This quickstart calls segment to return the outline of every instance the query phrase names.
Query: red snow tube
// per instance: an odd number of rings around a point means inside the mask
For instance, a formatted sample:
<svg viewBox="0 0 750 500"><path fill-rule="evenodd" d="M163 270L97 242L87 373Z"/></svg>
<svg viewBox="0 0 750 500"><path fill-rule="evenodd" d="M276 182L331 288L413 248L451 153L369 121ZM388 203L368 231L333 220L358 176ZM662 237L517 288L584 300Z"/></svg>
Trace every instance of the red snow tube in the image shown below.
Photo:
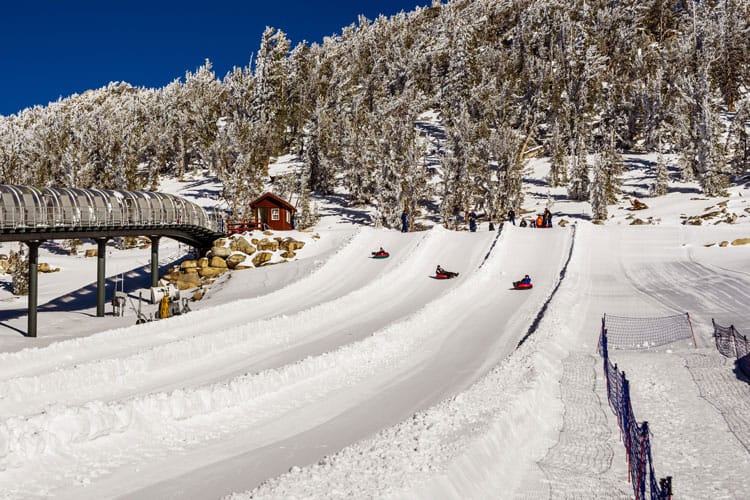
<svg viewBox="0 0 750 500"><path fill-rule="evenodd" d="M436 273L435 278L436 279L450 279L458 276L459 273L451 272L448 272L444 273Z"/></svg>
<svg viewBox="0 0 750 500"><path fill-rule="evenodd" d="M534 286L530 283L526 283L514 282L513 285L515 289L523 290L524 289L530 289Z"/></svg>
<svg viewBox="0 0 750 500"><path fill-rule="evenodd" d="M372 258L377 259L383 259L389 257L389 253L387 252L373 252L372 257Z"/></svg>

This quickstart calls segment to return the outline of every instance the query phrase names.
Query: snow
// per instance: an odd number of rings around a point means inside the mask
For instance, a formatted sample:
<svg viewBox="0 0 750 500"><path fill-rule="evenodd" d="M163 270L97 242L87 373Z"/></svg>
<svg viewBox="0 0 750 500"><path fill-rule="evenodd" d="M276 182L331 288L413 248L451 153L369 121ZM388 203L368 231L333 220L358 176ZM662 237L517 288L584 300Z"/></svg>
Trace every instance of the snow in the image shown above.
<svg viewBox="0 0 750 500"><path fill-rule="evenodd" d="M645 198L650 157L630 157L626 186L650 207L633 213L627 198L610 209L610 219L602 227L589 223L589 205L563 199L564 189L545 188L546 159L532 160L527 178L525 211L536 213L551 205L556 228L534 229L505 225L499 234L481 224L477 233L441 228L407 234L349 223L335 207L320 199L322 219L313 231L288 234L307 243L291 262L235 272L213 284L187 315L136 325L132 308L122 317L95 318L95 259L67 255L50 243L41 248L39 258L62 271L40 276L39 337L24 338L26 300L0 290L0 498L340 498L633 498L616 419L607 405L600 358L596 350L602 314L650 318L689 312L697 339L639 351L611 351L610 356L629 376L635 416L650 423L657 476L672 476L678 498L743 498L750 487L750 388L713 346L711 320L746 331L750 325L750 245L720 246L720 242L750 237L746 186L733 187L725 199L705 199L691 185L677 185L663 198ZM108 276L123 276L133 303L148 280L150 250L107 248ZM164 180L160 189L189 196L207 206L219 203L219 188L209 178L184 181ZM159 249L164 268L183 257L188 249L164 240ZM511 283L527 272L535 280L532 291L511 290ZM454 280L430 279L437 264L461 274ZM682 224L686 217L727 210L697 226ZM380 245L391 253L387 260L368 258ZM283 169L293 168L292 158L282 158ZM630 226L634 216L651 224ZM728 213L738 215L733 224L724 222ZM157 306L142 305L148 315Z"/></svg>

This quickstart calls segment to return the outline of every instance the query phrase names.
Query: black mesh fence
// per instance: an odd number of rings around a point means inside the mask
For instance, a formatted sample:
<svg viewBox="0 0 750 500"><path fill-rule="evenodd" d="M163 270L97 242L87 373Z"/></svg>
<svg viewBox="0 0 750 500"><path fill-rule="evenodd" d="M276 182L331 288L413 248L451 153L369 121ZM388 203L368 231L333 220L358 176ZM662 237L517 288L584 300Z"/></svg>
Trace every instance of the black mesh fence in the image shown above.
<svg viewBox="0 0 750 500"><path fill-rule="evenodd" d="M605 315L606 329L608 334L609 348L616 349L645 349L673 343L680 340L691 339L695 346L694 334L688 313L673 316L649 318L625 317Z"/></svg>
<svg viewBox="0 0 750 500"><path fill-rule="evenodd" d="M750 347L746 336L739 333L732 324L728 327L719 325L712 319L714 331L714 337L717 350L726 357L742 358L750 352Z"/></svg>
<svg viewBox="0 0 750 500"><path fill-rule="evenodd" d="M631 405L629 383L624 373L618 369L616 364L610 362L608 354L608 333L603 317L599 346L599 352L603 360L603 366L607 387L607 396L609 404L617 418L620 431L627 457L629 477L636 500L668 500L672 498L672 480L671 475L657 480L653 465L649 427L646 421L638 425Z"/></svg>

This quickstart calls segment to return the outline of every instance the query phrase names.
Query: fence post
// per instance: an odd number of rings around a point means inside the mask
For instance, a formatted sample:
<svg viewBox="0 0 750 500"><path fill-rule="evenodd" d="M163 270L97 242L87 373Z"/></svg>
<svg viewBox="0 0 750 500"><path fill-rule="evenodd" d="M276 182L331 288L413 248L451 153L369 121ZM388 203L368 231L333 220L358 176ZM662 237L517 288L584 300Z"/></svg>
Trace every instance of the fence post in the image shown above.
<svg viewBox="0 0 750 500"><path fill-rule="evenodd" d="M665 488L664 492L666 493L668 500L671 500L673 495L672 490L672 476L667 476L665 479Z"/></svg>
<svg viewBox="0 0 750 500"><path fill-rule="evenodd" d="M631 456L629 427L630 423L630 416L627 410L629 406L628 402L629 398L629 384L624 371L621 374L621 381L622 391L619 411L622 439L624 443L626 451L626 457L628 469L628 482L631 482Z"/></svg>
<svg viewBox="0 0 750 500"><path fill-rule="evenodd" d="M717 350L721 351L720 346L719 337L717 333L717 329L716 324L714 318L712 318L713 336L715 341L715 345L717 349Z"/></svg>
<svg viewBox="0 0 750 500"><path fill-rule="evenodd" d="M689 313L687 312L686 311L686 316L688 321L689 327L690 325L691 334L694 344L694 348L697 348L697 345L692 324Z"/></svg>
<svg viewBox="0 0 750 500"><path fill-rule="evenodd" d="M638 465L638 489L637 491L640 496L637 498L645 498L646 477L646 453L649 442L649 437L648 422L644 421L641 426L641 444Z"/></svg>

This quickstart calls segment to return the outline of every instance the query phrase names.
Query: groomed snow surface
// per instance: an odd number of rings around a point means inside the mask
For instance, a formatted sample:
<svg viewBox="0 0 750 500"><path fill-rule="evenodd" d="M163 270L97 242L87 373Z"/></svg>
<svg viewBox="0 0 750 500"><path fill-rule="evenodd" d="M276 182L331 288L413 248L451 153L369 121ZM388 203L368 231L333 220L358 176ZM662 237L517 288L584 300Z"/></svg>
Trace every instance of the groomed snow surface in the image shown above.
<svg viewBox="0 0 750 500"><path fill-rule="evenodd" d="M750 246L704 246L750 235L750 225L594 225L585 223L535 230L505 224L501 231L455 232L437 226L428 231L405 233L341 224L321 225L294 262L238 272L216 283L189 314L136 326L132 310L123 317L93 318L91 297L96 263L58 259L80 271L41 276L40 304L59 304L39 313L39 338L24 338L25 316L11 313L25 306L16 299L3 300L0 363L0 498L148 499L265 498L633 498L617 423L606 402L601 363L596 348L602 314L651 318L689 312L697 338L646 351L610 351L610 356L629 377L635 416L650 423L656 474L672 476L676 498L746 498L750 483L750 386L713 347L711 319L750 332ZM111 255L112 272L144 277L147 250ZM533 290L515 291L510 284L528 272L534 280ZM436 264L461 274L453 280L432 279ZM162 254L174 261L184 249L164 243ZM391 254L385 261L368 258L381 245ZM531 335L518 347L542 310L543 314ZM63 306L80 299L85 308ZM55 253L42 255L54 265Z"/></svg>

